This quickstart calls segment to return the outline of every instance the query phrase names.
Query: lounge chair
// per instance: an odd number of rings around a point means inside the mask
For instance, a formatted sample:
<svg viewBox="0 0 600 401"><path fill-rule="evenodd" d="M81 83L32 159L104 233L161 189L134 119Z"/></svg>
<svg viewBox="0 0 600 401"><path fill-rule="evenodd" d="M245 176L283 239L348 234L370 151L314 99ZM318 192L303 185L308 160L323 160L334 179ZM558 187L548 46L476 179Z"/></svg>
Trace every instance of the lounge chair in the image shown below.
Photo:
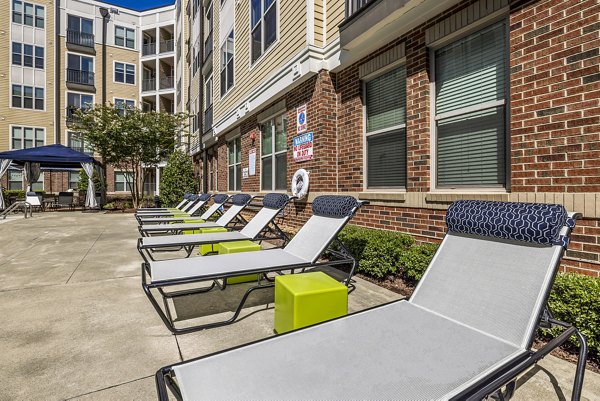
<svg viewBox="0 0 600 401"><path fill-rule="evenodd" d="M190 213L191 210L197 210L196 206L199 202L202 206L210 199L211 195L209 194L193 195L193 194L188 197L188 202L180 208L166 209L148 209L136 211L135 216L151 217L153 216L168 217L176 214L185 213L191 214Z"/></svg>
<svg viewBox="0 0 600 401"><path fill-rule="evenodd" d="M410 300L394 302L300 330L160 369L155 376L160 400L167 400L167 387L183 400L258 399L266 400L313 399L481 400L504 386L513 390L516 377L573 335L577 335L581 344L572 399L579 401L585 366L586 349L584 337L571 325L554 320L545 307L554 278L574 224L574 214L569 217L562 205L529 204L477 201L459 201L451 205L447 213L448 232ZM531 348L538 326L561 325L566 330L538 351ZM180 268L173 266L177 271L170 275L182 275Z"/></svg>
<svg viewBox="0 0 600 401"><path fill-rule="evenodd" d="M185 249L189 258L194 248L201 245L243 240L252 240L281 239L287 244L288 238L274 221L275 217L281 212L292 198L285 194L277 193L269 193L262 199L263 207L257 213L239 232L235 231L210 233L179 235L170 235L151 237L143 237L138 239L138 250L145 261L154 260L151 252L166 249ZM275 236L268 236L269 233Z"/></svg>
<svg viewBox="0 0 600 401"><path fill-rule="evenodd" d="M42 208L42 204L40 200L41 196L34 192L27 192L25 202L27 202L32 209L36 207L39 212Z"/></svg>
<svg viewBox="0 0 600 401"><path fill-rule="evenodd" d="M71 211L74 207L73 192L59 192L58 199L56 205L56 206L60 208L63 207L68 207Z"/></svg>
<svg viewBox="0 0 600 401"><path fill-rule="evenodd" d="M229 200L230 196L225 194L221 194L213 196L213 204L200 216L179 216L175 217L172 215L165 214L153 215L136 215L139 225L156 224L168 224L182 222L189 220L197 221L200 220L209 220L210 218L221 214L221 211L225 202ZM203 202L203 207L207 204Z"/></svg>
<svg viewBox="0 0 600 401"><path fill-rule="evenodd" d="M182 210L182 207L188 203L190 199L190 198L193 194L189 193L185 193L182 200L180 202L175 208L168 208L164 207L158 208L140 208L136 209L136 214L137 212L150 211L156 211L163 210L167 211L176 210Z"/></svg>
<svg viewBox="0 0 600 401"><path fill-rule="evenodd" d="M223 321L176 329L172 320L167 299L210 291L216 287L223 288L229 278L261 273L265 278L267 273L298 269L306 270L325 265L350 265L347 277L342 281L352 289L351 280L355 266L355 260L337 238L339 232L358 210L362 203L350 196L323 195L315 198L312 205L313 215L302 228L284 248L272 249L246 253L225 254L199 258L187 258L158 261L149 261L142 263L142 286L152 304L167 327L174 333L180 334L233 323L237 318L249 294L258 289L272 288L274 284L269 280L260 280L246 291L232 317ZM209 286L167 293L164 289L172 286L201 282L211 282ZM155 288L163 298L166 311L163 311L151 291ZM320 258L326 251L333 259L321 262ZM337 249L329 248L334 241Z"/></svg>
<svg viewBox="0 0 600 401"><path fill-rule="evenodd" d="M158 233L178 234L183 232L211 228L232 228L241 227L247 223L240 213L249 204L253 197L247 194L236 194L231 199L232 205L215 221L206 221L201 217L194 217L172 218L167 220L174 223L167 224L143 224L137 228L142 236L147 236ZM183 223L175 223L178 219L182 219ZM185 222L193 219L194 222Z"/></svg>
<svg viewBox="0 0 600 401"><path fill-rule="evenodd" d="M137 213L135 216L139 224L143 224L143 221L152 219L180 217L186 216L187 217L192 217L205 208L212 195L210 194L203 194L201 195L193 195L193 197L188 204L184 207L185 211L171 211L145 212Z"/></svg>

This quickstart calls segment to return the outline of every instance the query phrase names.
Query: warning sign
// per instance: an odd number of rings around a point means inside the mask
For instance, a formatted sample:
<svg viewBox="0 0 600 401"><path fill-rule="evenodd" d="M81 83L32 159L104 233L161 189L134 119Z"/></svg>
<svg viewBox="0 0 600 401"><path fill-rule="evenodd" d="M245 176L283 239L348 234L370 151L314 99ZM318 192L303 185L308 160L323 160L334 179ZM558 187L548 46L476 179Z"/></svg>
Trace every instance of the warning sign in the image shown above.
<svg viewBox="0 0 600 401"><path fill-rule="evenodd" d="M313 158L313 133L309 132L295 137L293 139L293 153L294 161L298 162L301 161L309 160Z"/></svg>
<svg viewBox="0 0 600 401"><path fill-rule="evenodd" d="M297 108L297 133L301 133L306 131L307 129L307 108L306 104L303 105Z"/></svg>

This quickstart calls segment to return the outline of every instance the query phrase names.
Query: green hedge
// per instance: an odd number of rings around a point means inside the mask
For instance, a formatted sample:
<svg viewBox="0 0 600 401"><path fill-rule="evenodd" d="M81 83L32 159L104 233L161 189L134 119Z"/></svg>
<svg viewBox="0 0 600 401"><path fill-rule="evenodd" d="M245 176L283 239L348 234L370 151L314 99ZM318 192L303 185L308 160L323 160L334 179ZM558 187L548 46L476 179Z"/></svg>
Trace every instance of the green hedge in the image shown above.
<svg viewBox="0 0 600 401"><path fill-rule="evenodd" d="M19 199L24 199L25 197L25 190L3 190L3 194L5 198L6 199L7 199L12 196L16 196ZM43 194L46 192L42 190L39 191L33 191L39 194Z"/></svg>
<svg viewBox="0 0 600 401"><path fill-rule="evenodd" d="M358 264L357 271L376 278L383 278L390 274L394 274L398 271L400 256L414 244L414 239L409 235L403 233L372 229L350 225L343 229L339 236L339 238L357 260Z"/></svg>
<svg viewBox="0 0 600 401"><path fill-rule="evenodd" d="M581 275L573 273L557 274L557 276L549 300L549 306L553 313L555 318L575 325L582 333L586 337L589 347L590 357L596 360L600 359L600 278ZM559 333L562 329L556 328L553 334ZM546 329L541 334L546 335Z"/></svg>
<svg viewBox="0 0 600 401"><path fill-rule="evenodd" d="M412 247L405 252L400 257L400 263L402 267L401 272L403 276L411 281L416 282L421 279L439 246L438 244L424 243L420 245Z"/></svg>

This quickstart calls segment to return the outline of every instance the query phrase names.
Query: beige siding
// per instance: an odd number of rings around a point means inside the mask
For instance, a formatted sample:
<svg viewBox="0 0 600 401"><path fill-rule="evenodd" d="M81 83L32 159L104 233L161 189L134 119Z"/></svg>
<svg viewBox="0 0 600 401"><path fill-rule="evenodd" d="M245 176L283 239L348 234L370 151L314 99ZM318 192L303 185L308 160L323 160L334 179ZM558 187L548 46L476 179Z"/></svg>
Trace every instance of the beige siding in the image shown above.
<svg viewBox="0 0 600 401"><path fill-rule="evenodd" d="M106 87L107 89L106 100L112 103L114 98L131 99L135 100L136 106L140 107L140 91L141 73L139 67L139 53L138 51L107 45L107 64ZM98 104L102 102L102 46L97 43L95 47L96 55L94 56L95 92L72 90L67 87L66 82L66 62L68 53L78 54L84 56L91 56L87 54L74 52L69 51L66 47L66 38L61 36L61 68L64 72L61 75L61 98L59 102L61 120L60 122L61 142L67 146L67 133L70 129L67 127L66 120L67 92L90 94L94 95L94 103ZM114 82L114 61L134 64L136 68L135 85Z"/></svg>
<svg viewBox="0 0 600 401"><path fill-rule="evenodd" d="M279 39L261 60L257 61L254 66L250 66L250 47L249 8L248 2L239 2L235 9L235 27L234 60L235 66L234 87L220 100L220 43L215 43L213 54L214 92L214 121L216 122L226 113L238 104L243 98L260 84L271 74L290 60L306 46L306 2L280 0L279 7ZM214 38L219 38L218 25L218 13L215 13L215 27L213 31Z"/></svg>
<svg viewBox="0 0 600 401"><path fill-rule="evenodd" d="M315 38L314 44L317 46L322 47L324 42L324 30L325 20L324 22L325 17L324 2L327 0L314 0L314 40Z"/></svg>
<svg viewBox="0 0 600 401"><path fill-rule="evenodd" d="M326 45L339 38L339 31L338 26L344 21L345 17L345 0L327 0L326 17Z"/></svg>
<svg viewBox="0 0 600 401"><path fill-rule="evenodd" d="M45 45L45 72L46 76L45 93L45 111L36 111L10 107L11 103L11 85L10 81L11 61L10 49L11 45L10 33L11 29L11 3L7 2L0 9L0 26L5 27L0 34L0 39L3 44L0 48L0 60L4 60L0 65L0 151L10 150L10 126L15 125L45 128L45 144L54 144L54 130L53 126L54 118L54 64L53 60L54 48L53 44L54 28L54 9L51 3L33 2L35 4L40 4L46 6L45 25L46 36Z"/></svg>

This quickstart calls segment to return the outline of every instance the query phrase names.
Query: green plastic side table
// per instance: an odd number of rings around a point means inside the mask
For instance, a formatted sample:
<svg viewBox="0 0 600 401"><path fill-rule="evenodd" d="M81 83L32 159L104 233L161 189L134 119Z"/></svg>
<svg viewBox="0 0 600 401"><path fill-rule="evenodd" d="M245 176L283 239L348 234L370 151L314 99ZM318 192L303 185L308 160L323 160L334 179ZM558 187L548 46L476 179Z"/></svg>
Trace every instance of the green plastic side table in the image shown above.
<svg viewBox="0 0 600 401"><path fill-rule="evenodd" d="M239 241L223 242L217 244L217 250L218 254L227 254L245 252L258 251L262 249L260 245L248 240L241 240ZM252 275L247 275L227 278L227 284L235 284L254 281L258 281L259 275L257 274L250 274Z"/></svg>
<svg viewBox="0 0 600 401"><path fill-rule="evenodd" d="M291 274L275 277L275 302L274 329L279 334L342 316L347 315L348 295L348 290L346 286L322 272L308 272L310 273Z"/></svg>

